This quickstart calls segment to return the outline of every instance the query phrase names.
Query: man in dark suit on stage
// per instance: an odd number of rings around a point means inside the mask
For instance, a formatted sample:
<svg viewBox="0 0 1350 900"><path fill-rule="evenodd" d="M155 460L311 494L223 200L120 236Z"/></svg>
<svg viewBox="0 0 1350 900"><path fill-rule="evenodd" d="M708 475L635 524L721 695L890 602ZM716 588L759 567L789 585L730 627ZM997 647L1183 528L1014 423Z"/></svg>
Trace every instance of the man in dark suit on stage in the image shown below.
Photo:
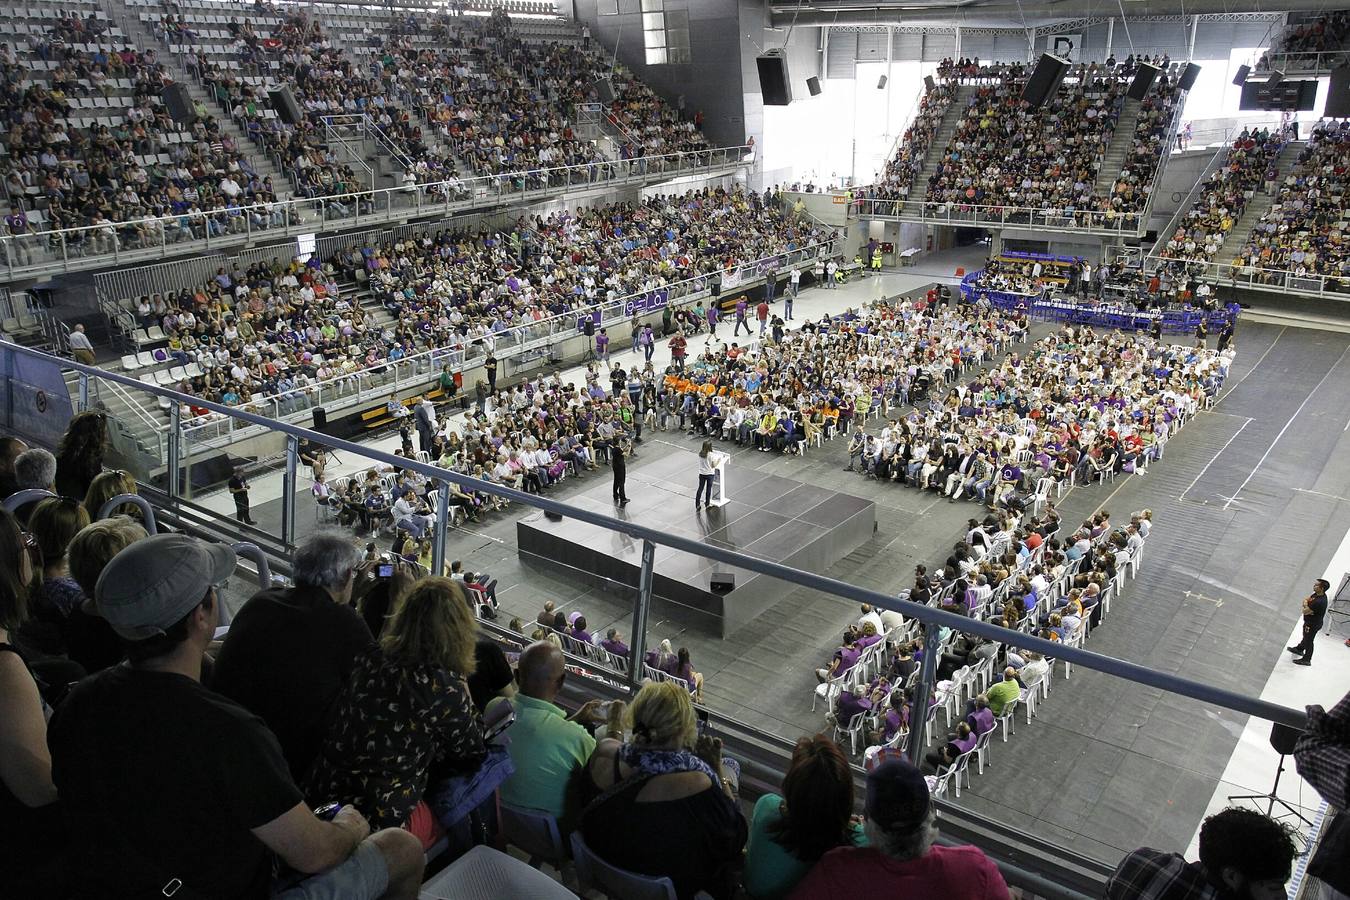
<svg viewBox="0 0 1350 900"><path fill-rule="evenodd" d="M1286 649L1300 658L1294 659L1294 664L1307 666L1311 664L1316 634L1323 627L1328 606L1327 592L1330 586L1326 579L1317 579L1314 584L1313 593L1304 600L1302 607L1303 624L1302 639L1298 645Z"/></svg>
<svg viewBox="0 0 1350 900"><path fill-rule="evenodd" d="M613 473L613 499L621 507L626 505L629 501L625 491L626 469L626 457L629 452L630 445L626 438L620 438L610 447L610 460Z"/></svg>

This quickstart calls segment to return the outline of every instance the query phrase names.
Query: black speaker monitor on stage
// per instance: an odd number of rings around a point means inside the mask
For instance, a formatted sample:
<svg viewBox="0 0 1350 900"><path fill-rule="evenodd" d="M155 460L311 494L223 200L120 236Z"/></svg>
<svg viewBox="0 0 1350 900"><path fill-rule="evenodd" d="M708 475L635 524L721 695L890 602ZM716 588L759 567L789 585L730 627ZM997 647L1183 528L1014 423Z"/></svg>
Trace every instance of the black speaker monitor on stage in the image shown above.
<svg viewBox="0 0 1350 900"><path fill-rule="evenodd" d="M767 106L785 106L790 104L791 100L790 84L788 78L787 59L780 53L770 53L755 57L756 61L761 90L763 104Z"/></svg>
<svg viewBox="0 0 1350 900"><path fill-rule="evenodd" d="M1342 66L1332 70L1330 77L1326 102L1323 116L1327 118L1350 118L1350 66Z"/></svg>
<svg viewBox="0 0 1350 900"><path fill-rule="evenodd" d="M603 77L596 80L593 85L593 89L597 96L600 103L608 105L613 103L616 97L612 82L608 77Z"/></svg>
<svg viewBox="0 0 1350 900"><path fill-rule="evenodd" d="M1251 67L1247 65L1241 65L1237 70L1231 83L1240 87L1245 84L1251 72Z"/></svg>
<svg viewBox="0 0 1350 900"><path fill-rule="evenodd" d="M735 577L733 573L721 572L714 571L710 577L710 590L714 593L721 594L725 594L729 593L735 589Z"/></svg>
<svg viewBox="0 0 1350 900"><path fill-rule="evenodd" d="M327 418L326 409L322 407L315 407L312 411L313 429L321 433L326 433L328 423Z"/></svg>
<svg viewBox="0 0 1350 900"><path fill-rule="evenodd" d="M167 111L174 122L181 125L187 125L193 123L196 119L195 107L188 91L186 84L180 83L173 83L164 87L161 97Z"/></svg>
<svg viewBox="0 0 1350 900"><path fill-rule="evenodd" d="M1070 66L1069 62L1050 54L1042 54L1024 88L1022 99L1034 108L1042 107L1057 91Z"/></svg>
<svg viewBox="0 0 1350 900"><path fill-rule="evenodd" d="M268 95L272 105L278 117L284 124L295 125L300 124L305 117L289 87L284 85L278 88L268 90Z"/></svg>
<svg viewBox="0 0 1350 900"><path fill-rule="evenodd" d="M1200 66L1194 63L1188 63L1179 75L1178 86L1180 89L1189 91L1194 85L1201 70Z"/></svg>
<svg viewBox="0 0 1350 900"><path fill-rule="evenodd" d="M818 77L813 76L808 78L806 82L808 90L811 96L818 96L821 92L821 87Z"/></svg>
<svg viewBox="0 0 1350 900"><path fill-rule="evenodd" d="M1147 63L1139 63L1136 73L1127 91L1128 98L1136 100L1143 100L1156 79L1160 71L1160 67Z"/></svg>

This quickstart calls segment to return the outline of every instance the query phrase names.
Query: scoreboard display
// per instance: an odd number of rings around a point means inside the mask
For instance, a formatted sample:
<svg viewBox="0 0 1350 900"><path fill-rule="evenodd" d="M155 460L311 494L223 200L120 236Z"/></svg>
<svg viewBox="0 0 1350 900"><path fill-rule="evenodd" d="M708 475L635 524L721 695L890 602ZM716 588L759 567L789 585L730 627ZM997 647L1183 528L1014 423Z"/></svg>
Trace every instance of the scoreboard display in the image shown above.
<svg viewBox="0 0 1350 900"><path fill-rule="evenodd" d="M1313 80L1283 80L1274 84L1249 80L1242 87L1239 108L1243 110L1298 111L1310 111L1314 108L1317 92L1317 82Z"/></svg>

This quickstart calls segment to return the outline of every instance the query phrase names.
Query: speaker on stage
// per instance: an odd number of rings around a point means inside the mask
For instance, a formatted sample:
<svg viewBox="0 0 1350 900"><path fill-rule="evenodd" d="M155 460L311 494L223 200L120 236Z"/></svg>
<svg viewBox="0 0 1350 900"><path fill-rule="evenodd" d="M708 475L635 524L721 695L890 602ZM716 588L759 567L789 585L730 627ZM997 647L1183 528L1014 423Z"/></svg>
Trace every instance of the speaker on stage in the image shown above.
<svg viewBox="0 0 1350 900"><path fill-rule="evenodd" d="M547 520L556 522L558 521L562 521L563 517L562 514L556 512L545 510L544 515Z"/></svg>
<svg viewBox="0 0 1350 900"><path fill-rule="evenodd" d="M761 90L763 105L785 106L790 104L791 100L790 84L788 78L787 60L780 51L757 56L756 61Z"/></svg>
<svg viewBox="0 0 1350 900"><path fill-rule="evenodd" d="M272 105L278 117L284 124L295 125L299 124L303 121L304 116L288 85L284 85L278 88L268 90L268 95Z"/></svg>
<svg viewBox="0 0 1350 900"><path fill-rule="evenodd" d="M820 82L818 77L812 76L807 79L806 83L811 96L818 96L821 92Z"/></svg>
<svg viewBox="0 0 1350 900"><path fill-rule="evenodd" d="M1143 100L1160 72L1160 67L1141 62L1133 79L1127 91L1128 98L1136 100Z"/></svg>
<svg viewBox="0 0 1350 900"><path fill-rule="evenodd" d="M1056 93L1070 66L1068 61L1047 53L1043 52L1024 88L1022 99L1034 108L1041 107Z"/></svg>
<svg viewBox="0 0 1350 900"><path fill-rule="evenodd" d="M1232 81L1233 85L1241 87L1246 83L1251 72L1251 67L1247 65L1241 65L1237 70Z"/></svg>
<svg viewBox="0 0 1350 900"><path fill-rule="evenodd" d="M594 82L593 89L600 103L607 105L612 104L616 97L612 82L608 77L601 77Z"/></svg>
<svg viewBox="0 0 1350 900"><path fill-rule="evenodd" d="M196 112L186 84L180 83L173 83L164 87L161 98L171 118L176 124L185 125L191 125L196 119Z"/></svg>
<svg viewBox="0 0 1350 900"><path fill-rule="evenodd" d="M1194 85L1201 70L1200 66L1194 63L1188 63L1179 75L1178 88L1189 91Z"/></svg>
<svg viewBox="0 0 1350 900"><path fill-rule="evenodd" d="M314 407L312 413L313 429L318 432L325 433L328 425L326 409L322 407Z"/></svg>
<svg viewBox="0 0 1350 900"><path fill-rule="evenodd" d="M710 590L715 593L720 594L725 594L729 593L735 589L735 577L733 573L721 572L714 571L710 578Z"/></svg>

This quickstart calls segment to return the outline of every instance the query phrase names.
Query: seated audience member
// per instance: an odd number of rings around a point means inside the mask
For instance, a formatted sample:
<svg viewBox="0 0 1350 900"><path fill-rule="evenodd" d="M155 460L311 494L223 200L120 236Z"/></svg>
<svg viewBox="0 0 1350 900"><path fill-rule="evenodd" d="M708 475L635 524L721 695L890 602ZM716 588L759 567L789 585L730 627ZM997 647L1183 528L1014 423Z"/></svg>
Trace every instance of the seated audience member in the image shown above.
<svg viewBox="0 0 1350 900"><path fill-rule="evenodd" d="M640 874L671 877L680 900L687 900L702 890L721 900L733 896L734 871L747 837L747 826L734 795L734 783L722 758L720 741L698 737L695 711L687 691L669 681L645 684L635 697L627 718L633 737L630 743L602 739L587 768L589 778L603 793L585 808L578 826L590 848L608 863Z"/></svg>
<svg viewBox="0 0 1350 900"><path fill-rule="evenodd" d="M14 463L16 491L29 490L42 490L55 492L56 459L50 452L42 448L32 448L19 454ZM13 510L20 523L26 524L29 516L38 501L31 501Z"/></svg>
<svg viewBox="0 0 1350 900"><path fill-rule="evenodd" d="M866 842L860 825L852 819L854 796L850 766L839 746L821 734L797 740L782 786L783 794L766 793L756 802L750 825L743 875L744 890L755 900L777 900L786 896L823 854L839 846L861 846Z"/></svg>
<svg viewBox="0 0 1350 900"><path fill-rule="evenodd" d="M967 715L966 720L977 738L988 732L993 730L996 725L995 717L988 706L988 698L983 694L976 697L974 707Z"/></svg>
<svg viewBox="0 0 1350 900"><path fill-rule="evenodd" d="M626 661L630 653L630 648L622 639L622 635L617 628L611 628L606 631L606 636L598 645L612 655Z"/></svg>
<svg viewBox="0 0 1350 900"><path fill-rule="evenodd" d="M693 669L689 651L687 647L681 647L677 652L677 661L675 669L671 674L685 681L694 698L695 702L702 702L702 690L704 679L702 674Z"/></svg>
<svg viewBox="0 0 1350 900"><path fill-rule="evenodd" d="M68 552L69 574L81 588L82 599L65 621L64 634L68 657L91 674L117 664L123 657L121 641L100 613L94 600L97 579L111 559L127 546L146 537L147 533L142 525L126 516L118 515L96 521L80 530L71 541Z"/></svg>
<svg viewBox="0 0 1350 900"><path fill-rule="evenodd" d="M547 642L534 642L521 653L517 671L519 691L511 700L516 710L516 719L506 733L511 739L507 748L516 771L501 786L501 801L507 805L547 812L562 822L565 814L567 789L574 775L585 766L595 748L595 740L583 723L599 716L600 701L591 700L574 714L568 714L554 703L565 679L564 657L561 651ZM490 708L503 701L492 701Z"/></svg>
<svg viewBox="0 0 1350 900"><path fill-rule="evenodd" d="M82 500L91 521L97 520L103 506L114 497L124 494L137 494L135 479L124 470L113 470L100 473L92 480L89 490ZM142 511L133 504L128 503L110 511L109 515L126 515L138 521L142 518Z"/></svg>
<svg viewBox="0 0 1350 900"><path fill-rule="evenodd" d="M1015 669L1008 667L1005 671L1003 680L989 687L984 695L990 710L996 718L1002 716L1010 704L1015 703L1020 696L1021 688L1017 681L1017 674Z"/></svg>
<svg viewBox="0 0 1350 900"><path fill-rule="evenodd" d="M5 874L5 891L16 897L64 897L66 836L52 775L46 725L52 711L40 693L37 678L10 639L26 619L28 588L37 576L34 558L36 551L28 545L15 517L0 509L0 844L13 863Z"/></svg>
<svg viewBox="0 0 1350 900"><path fill-rule="evenodd" d="M1009 900L1010 893L996 865L979 849L968 845L949 847L934 844L938 831L936 815L923 774L906 760L888 760L868 773L865 812L865 831L869 847L840 847L826 853L790 896L794 900L835 900L840 897L939 897L945 900Z"/></svg>
<svg viewBox="0 0 1350 900"><path fill-rule="evenodd" d="M133 543L112 559L99 579L95 595L99 610L122 639L129 664L110 668L77 684L49 723L52 775L72 830L74 861L71 870L83 896L127 898L156 895L173 879L206 899L322 896L415 898L425 864L416 838L396 828L370 835L370 825L353 806L344 807L329 823L315 817L291 778L274 736L253 714L200 684L201 663L218 621L217 585L233 575L237 559L228 547L168 533ZM273 881L273 853L296 875Z"/></svg>
<svg viewBox="0 0 1350 900"><path fill-rule="evenodd" d="M867 684L855 684L849 689L841 691L834 714L835 722L842 728L849 726L854 716L871 711L873 707L871 700L867 695Z"/></svg>
<svg viewBox="0 0 1350 900"><path fill-rule="evenodd" d="M15 464L18 457L29 449L27 444L18 438L10 436L2 436L0 440L0 501L19 490L15 470Z"/></svg>
<svg viewBox="0 0 1350 900"><path fill-rule="evenodd" d="M819 682L823 683L848 673L858 662L861 652L856 641L847 643L837 648L828 667L815 670Z"/></svg>
<svg viewBox="0 0 1350 900"><path fill-rule="evenodd" d="M57 468L54 482L57 492L63 496L84 499L93 480L103 469L103 460L107 445L107 415L94 409L75 414L71 419L56 452Z"/></svg>
<svg viewBox="0 0 1350 900"><path fill-rule="evenodd" d="M649 650L645 655L645 663L652 668L672 675L679 663L678 655L674 651L669 639L663 639L659 644L657 649Z"/></svg>
<svg viewBox="0 0 1350 900"><path fill-rule="evenodd" d="M1287 826L1253 810L1229 807L1205 819L1200 829L1198 862L1187 862L1180 854L1147 848L1136 849L1123 859L1106 885L1106 900L1219 900L1223 898L1283 898L1298 850Z"/></svg>
<svg viewBox="0 0 1350 900"><path fill-rule="evenodd" d="M545 601L543 609L536 617L537 624L547 627L552 627L555 619L555 611L556 607L554 601Z"/></svg>
<svg viewBox="0 0 1350 900"><path fill-rule="evenodd" d="M335 707L329 730L311 769L304 793L312 802L354 804L375 828L404 826L418 836L425 848L431 847L443 832L426 795L432 778L464 775L476 770L486 756L481 717L473 705L466 678L475 668L476 623L458 585L446 578L428 577L418 582L393 613L379 643L357 653L349 679Z"/></svg>
<svg viewBox="0 0 1350 900"><path fill-rule="evenodd" d="M946 743L937 750L928 753L925 757L925 763L932 772L936 772L940 767L953 765L961 755L975 748L978 738L971 727L966 721L958 723L956 731L947 735Z"/></svg>
<svg viewBox="0 0 1350 900"><path fill-rule="evenodd" d="M216 662L212 688L260 717L277 737L294 779L303 784L331 722L331 711L351 675L357 655L375 645L368 626L350 605L354 594L363 594L375 587L374 569L359 565L359 550L345 536L323 533L312 537L295 552L293 564L294 588L270 588L259 591L235 615Z"/></svg>
<svg viewBox="0 0 1350 900"><path fill-rule="evenodd" d="M71 541L81 529L89 524L89 517L80 502L70 497L45 498L32 509L27 530L36 539L43 566L40 580L31 598L32 618L21 632L22 643L43 653L56 655L65 654L64 632L68 616L82 603L84 596L79 585L69 574L67 553Z"/></svg>

